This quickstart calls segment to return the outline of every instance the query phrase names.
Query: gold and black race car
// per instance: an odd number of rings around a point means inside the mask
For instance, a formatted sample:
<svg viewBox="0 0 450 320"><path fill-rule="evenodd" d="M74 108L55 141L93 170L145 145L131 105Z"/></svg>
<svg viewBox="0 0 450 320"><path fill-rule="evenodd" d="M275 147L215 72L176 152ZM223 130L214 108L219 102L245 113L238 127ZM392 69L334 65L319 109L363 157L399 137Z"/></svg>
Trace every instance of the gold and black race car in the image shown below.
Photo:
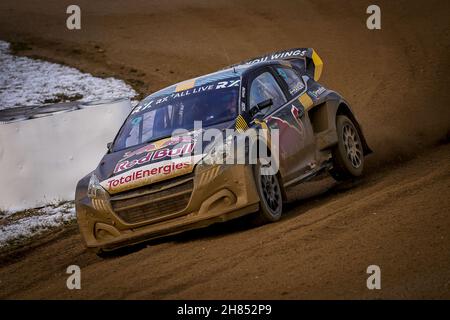
<svg viewBox="0 0 450 320"><path fill-rule="evenodd" d="M142 100L130 113L97 168L79 181L76 190L76 210L79 227L87 246L94 249L99 253L161 236L168 235L253 213L262 223L280 220L287 189L320 173L328 172L337 180L360 176L363 172L364 156L371 152L366 142L361 128L348 103L339 94L324 87L316 81L321 77L323 62L313 49L298 48L273 53L243 62L217 72L182 82L159 91ZM258 130L266 134L248 134Z"/></svg>

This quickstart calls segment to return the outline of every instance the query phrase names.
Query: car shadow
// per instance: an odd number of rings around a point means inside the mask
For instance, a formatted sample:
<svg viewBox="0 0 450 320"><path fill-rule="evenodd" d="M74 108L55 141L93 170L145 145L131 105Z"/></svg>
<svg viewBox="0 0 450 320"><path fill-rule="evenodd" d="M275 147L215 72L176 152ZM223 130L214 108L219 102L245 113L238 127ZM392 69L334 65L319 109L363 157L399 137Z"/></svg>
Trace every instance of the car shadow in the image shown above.
<svg viewBox="0 0 450 320"><path fill-rule="evenodd" d="M287 201L284 205L284 212L281 221L289 220L306 213L319 204L329 200L339 195L366 183L367 179L363 178L341 182L336 182L330 176L325 176L316 180L307 182L291 188L287 196ZM149 246L155 246L168 243L184 243L203 240L221 238L229 235L244 232L256 228L265 227L269 227L271 224L262 225L254 224L255 213L224 222L216 223L206 227L187 231L174 235L170 235L155 239L145 241L141 243L115 250L102 255L103 258L119 257L139 251Z"/></svg>

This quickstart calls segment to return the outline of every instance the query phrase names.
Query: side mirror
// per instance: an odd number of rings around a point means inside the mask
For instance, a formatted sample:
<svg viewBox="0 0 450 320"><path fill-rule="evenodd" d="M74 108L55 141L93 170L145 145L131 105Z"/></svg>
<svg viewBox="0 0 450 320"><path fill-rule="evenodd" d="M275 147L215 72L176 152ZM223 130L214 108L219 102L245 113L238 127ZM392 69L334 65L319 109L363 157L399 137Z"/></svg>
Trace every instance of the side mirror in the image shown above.
<svg viewBox="0 0 450 320"><path fill-rule="evenodd" d="M107 143L107 149L109 153L111 151L112 143L112 142L108 142L110 143Z"/></svg>
<svg viewBox="0 0 450 320"><path fill-rule="evenodd" d="M252 117L254 116L264 109L272 106L273 105L273 101L272 99L269 99L265 100L252 107L250 110L250 114Z"/></svg>

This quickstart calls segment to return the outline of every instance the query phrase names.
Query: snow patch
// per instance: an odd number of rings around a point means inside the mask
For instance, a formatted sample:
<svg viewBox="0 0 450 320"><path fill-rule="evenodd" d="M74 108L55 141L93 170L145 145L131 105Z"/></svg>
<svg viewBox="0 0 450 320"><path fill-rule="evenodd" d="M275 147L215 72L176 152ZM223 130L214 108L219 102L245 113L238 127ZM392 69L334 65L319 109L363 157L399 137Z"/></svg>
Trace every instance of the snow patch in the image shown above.
<svg viewBox="0 0 450 320"><path fill-rule="evenodd" d="M99 100L105 100L121 98L127 98L131 99L137 95L134 89L121 80L110 77L108 78L101 78L95 77L88 73L83 73L74 68L44 61L41 60L15 56L10 53L10 43L0 40L0 110L8 108L49 104L53 102L64 102L64 100L75 100L83 102L89 102Z"/></svg>
<svg viewBox="0 0 450 320"><path fill-rule="evenodd" d="M122 80L111 78L101 78L95 77L88 73L84 73L74 68L41 60L15 56L10 52L10 43L0 40L0 110L18 107L47 105L57 102L77 101L84 102L90 102L102 100L113 100L121 98L134 99L137 95L136 91ZM41 208L18 211L0 211L0 249L23 240L43 233L76 220L75 210L73 202L67 202L63 204L50 204ZM137 101L132 101L132 105L136 105Z"/></svg>
<svg viewBox="0 0 450 320"><path fill-rule="evenodd" d="M68 202L61 205L50 205L42 208L22 211L18 212L8 212L0 213L0 248L4 247L13 242L23 239L32 237L54 228L59 227L76 219L75 210L73 202Z"/></svg>

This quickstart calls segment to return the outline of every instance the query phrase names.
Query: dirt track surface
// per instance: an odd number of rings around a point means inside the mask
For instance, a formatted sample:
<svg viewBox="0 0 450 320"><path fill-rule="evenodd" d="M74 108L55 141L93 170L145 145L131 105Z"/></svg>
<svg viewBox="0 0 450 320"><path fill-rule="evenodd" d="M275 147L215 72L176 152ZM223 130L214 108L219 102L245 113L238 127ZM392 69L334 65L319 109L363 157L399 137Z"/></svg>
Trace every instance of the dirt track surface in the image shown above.
<svg viewBox="0 0 450 320"><path fill-rule="evenodd" d="M234 62L278 49L302 46L316 48L325 63L322 83L340 92L349 100L365 129L367 138L375 153L368 161L367 175L357 182L337 185L331 183L321 192L289 204L281 222L256 228L250 228L244 219L152 243L123 255L103 260L84 250L77 231L73 230L31 249L12 260L2 260L0 272L0 298L349 298L450 298L450 148L448 142L450 125L449 90L449 1L377 1L382 9L382 31L370 31L365 28L366 10L371 1L288 1L284 4L265 1L172 2L128 1L113 4L109 1L77 1L82 9L82 31L68 31L65 27L67 1L58 0L42 2L21 1L20 9L14 1L5 0L0 3L0 39L14 42L19 54L32 55L68 64L98 75L116 75L134 84L141 93L150 92L175 82L212 71ZM82 269L82 291L66 290L66 266L77 263ZM382 272L382 291L369 291L366 287L366 267L372 264L380 265Z"/></svg>

